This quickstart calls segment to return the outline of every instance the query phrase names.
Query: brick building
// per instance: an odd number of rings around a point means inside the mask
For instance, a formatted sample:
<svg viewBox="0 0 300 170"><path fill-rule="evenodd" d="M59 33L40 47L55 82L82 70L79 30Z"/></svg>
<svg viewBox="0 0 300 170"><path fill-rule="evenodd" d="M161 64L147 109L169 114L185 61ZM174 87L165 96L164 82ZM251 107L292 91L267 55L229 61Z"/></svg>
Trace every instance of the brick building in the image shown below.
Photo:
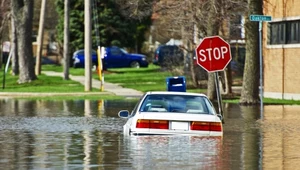
<svg viewBox="0 0 300 170"><path fill-rule="evenodd" d="M268 15L272 16L272 22L264 23L263 30L263 43L264 81L264 97L283 99L291 99L300 100L300 87L299 89L300 81L300 11L298 7L300 6L300 1L290 0L284 0L280 1L276 0L268 0L268 2L264 4L264 15Z"/></svg>

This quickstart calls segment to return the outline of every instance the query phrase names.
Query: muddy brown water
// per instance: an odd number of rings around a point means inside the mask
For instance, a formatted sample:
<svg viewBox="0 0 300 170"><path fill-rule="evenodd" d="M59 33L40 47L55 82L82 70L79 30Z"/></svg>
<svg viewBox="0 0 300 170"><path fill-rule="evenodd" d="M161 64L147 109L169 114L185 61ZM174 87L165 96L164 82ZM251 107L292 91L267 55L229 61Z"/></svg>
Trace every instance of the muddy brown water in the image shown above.
<svg viewBox="0 0 300 170"><path fill-rule="evenodd" d="M117 117L117 111L124 109L130 110L135 106L136 100L107 100L91 101L87 100L69 101L46 101L40 100L36 101L26 100L6 99L8 100L0 100L0 169L106 169L199 169L215 169L219 170L244 169L299 169L300 159L300 129L300 106L264 106L264 118L260 119L260 106L249 107L232 104L224 104L224 136L220 138L187 136L143 136L123 137L122 128L126 120Z"/></svg>

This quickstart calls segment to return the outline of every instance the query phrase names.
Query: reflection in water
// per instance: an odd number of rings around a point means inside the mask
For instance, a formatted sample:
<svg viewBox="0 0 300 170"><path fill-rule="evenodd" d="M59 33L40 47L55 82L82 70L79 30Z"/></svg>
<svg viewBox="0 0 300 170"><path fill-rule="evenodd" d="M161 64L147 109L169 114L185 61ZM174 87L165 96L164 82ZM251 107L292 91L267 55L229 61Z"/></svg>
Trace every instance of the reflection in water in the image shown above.
<svg viewBox="0 0 300 170"><path fill-rule="evenodd" d="M215 169L223 167L220 162L221 158L222 138L218 137L211 138L207 137L176 136L139 136L137 137L131 137L125 140L125 146L130 152L128 156L133 164L130 166L134 169L177 169L195 169L197 166L197 169Z"/></svg>
<svg viewBox="0 0 300 170"><path fill-rule="evenodd" d="M90 169L94 167L103 167L99 169L118 161L112 151L118 147L123 125L125 120L117 118L116 105L110 105L111 101L105 101L101 100L97 101L84 100L72 101L43 101L17 100L12 99L0 101L0 128L1 132L0 137L0 164L1 168L6 169L62 169L66 168L85 169ZM126 107L129 111L134 107L135 102L128 103L122 105L119 101L117 106ZM119 166L113 164L112 167Z"/></svg>
<svg viewBox="0 0 300 170"><path fill-rule="evenodd" d="M224 144L223 151L224 157L229 158L224 161L227 162L231 162L226 164L229 168L227 169L259 169L260 163L259 149L260 143L260 133L256 122L260 116L259 111L259 107L255 106L242 106L230 104L226 103L224 107L225 112L224 113L225 124L223 125L224 129L223 146ZM240 164L234 163L236 160Z"/></svg>
<svg viewBox="0 0 300 170"><path fill-rule="evenodd" d="M84 155L83 162L84 170L85 170L89 169L91 152L91 146L92 140L90 136L90 131L85 130L82 134L84 140L83 147L84 152L83 150L85 157ZM92 110L91 101L89 100L84 100L84 116L87 117L92 117Z"/></svg>
<svg viewBox="0 0 300 170"><path fill-rule="evenodd" d="M226 169L295 169L300 161L300 153L298 153L300 133L299 128L299 106L264 106L264 120L260 121L260 106L250 107L228 104L224 104L224 138L209 138L185 136L145 136L123 137L122 127L127 120L118 118L117 114L119 110L126 109L131 111L137 102L133 100L102 101L79 100L73 101L37 101L8 99L0 101L0 153L0 165L2 169L218 169Z"/></svg>
<svg viewBox="0 0 300 170"><path fill-rule="evenodd" d="M10 116L33 117L80 117L85 116L87 117L96 116L100 118L104 116L105 117L109 116L110 117L118 117L117 114L120 108L129 110L131 111L136 104L136 100L130 100L126 101L118 100L113 101L111 100L105 101L101 100L97 101L86 100L64 101L50 101L40 100L36 101L26 100L18 99L20 100L10 99L8 100L0 100L0 116Z"/></svg>
<svg viewBox="0 0 300 170"><path fill-rule="evenodd" d="M264 119L262 123L263 131L263 155L264 153L263 168L266 169L299 169L300 165L300 152L298 151L300 146L300 130L299 132L300 124L299 122L300 118L300 106L290 105L292 106L265 106Z"/></svg>

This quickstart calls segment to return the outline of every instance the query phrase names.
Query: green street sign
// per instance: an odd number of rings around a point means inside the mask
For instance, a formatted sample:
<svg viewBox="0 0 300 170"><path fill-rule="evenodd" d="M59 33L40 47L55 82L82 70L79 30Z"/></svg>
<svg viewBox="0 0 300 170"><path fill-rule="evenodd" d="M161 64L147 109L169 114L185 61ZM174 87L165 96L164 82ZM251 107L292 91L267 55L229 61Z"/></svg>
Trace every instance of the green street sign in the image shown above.
<svg viewBox="0 0 300 170"><path fill-rule="evenodd" d="M272 17L271 16L261 15L250 15L250 21L271 21L272 19Z"/></svg>

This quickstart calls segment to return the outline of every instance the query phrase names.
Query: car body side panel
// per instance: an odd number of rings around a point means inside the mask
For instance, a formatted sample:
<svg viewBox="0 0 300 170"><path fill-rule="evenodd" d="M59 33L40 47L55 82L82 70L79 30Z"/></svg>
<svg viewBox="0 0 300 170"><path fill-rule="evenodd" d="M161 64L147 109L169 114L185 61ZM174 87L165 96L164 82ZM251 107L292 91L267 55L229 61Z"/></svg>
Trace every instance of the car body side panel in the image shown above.
<svg viewBox="0 0 300 170"><path fill-rule="evenodd" d="M106 52L107 54L104 58L105 67L108 68L113 68L124 67L129 65L127 59L128 61L128 59L124 53L118 48L114 47L110 47L112 48L106 48Z"/></svg>

